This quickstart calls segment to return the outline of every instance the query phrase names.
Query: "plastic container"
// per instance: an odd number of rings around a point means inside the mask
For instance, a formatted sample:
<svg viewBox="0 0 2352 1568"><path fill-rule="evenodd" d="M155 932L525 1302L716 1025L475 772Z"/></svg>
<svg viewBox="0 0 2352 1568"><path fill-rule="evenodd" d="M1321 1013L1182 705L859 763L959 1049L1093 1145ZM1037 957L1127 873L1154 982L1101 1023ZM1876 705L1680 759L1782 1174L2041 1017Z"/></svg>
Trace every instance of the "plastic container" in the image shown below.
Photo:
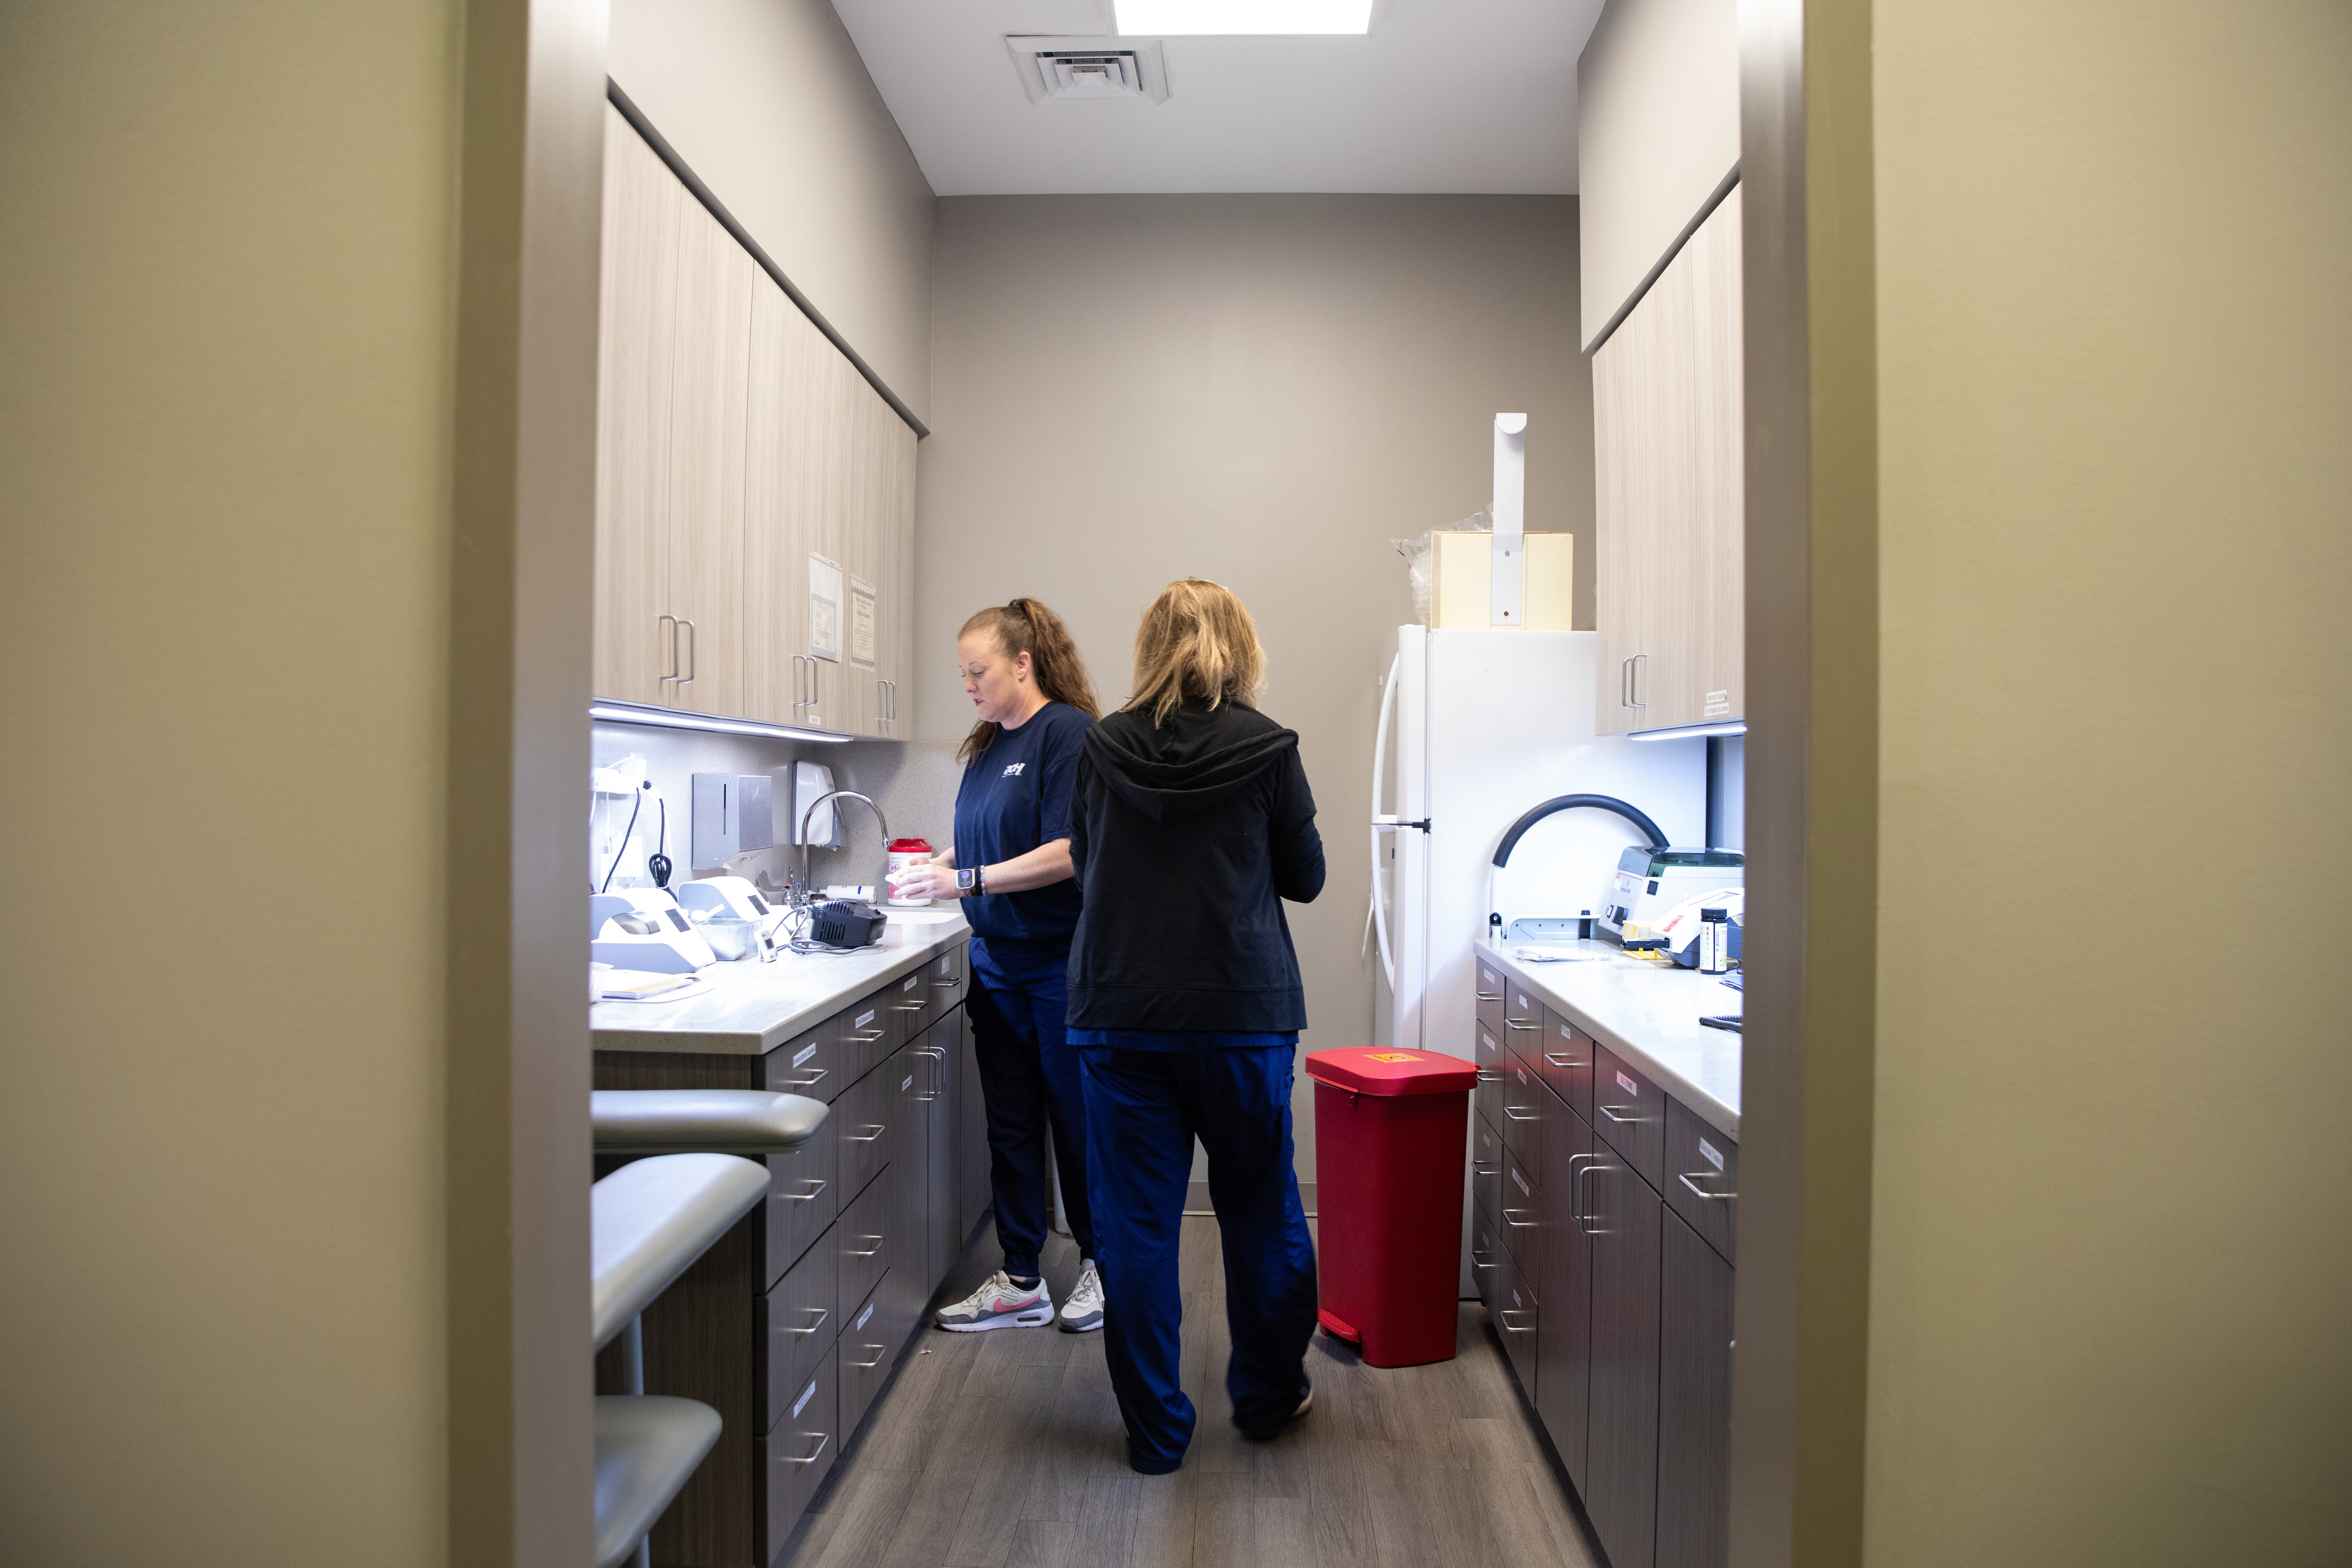
<svg viewBox="0 0 2352 1568"><path fill-rule="evenodd" d="M1349 1047L1309 1053L1306 1070L1315 1084L1321 1325L1335 1336L1358 1343L1365 1364L1387 1368L1444 1361L1455 1355L1468 1097L1477 1077L1474 1064L1441 1053Z"/></svg>
<svg viewBox="0 0 2352 1568"><path fill-rule="evenodd" d="M930 859L936 852L927 840L919 837L892 839L887 847L888 876L892 884L903 871ZM930 899L903 899L898 896L894 888L886 900L888 905L899 907L928 907L935 901Z"/></svg>

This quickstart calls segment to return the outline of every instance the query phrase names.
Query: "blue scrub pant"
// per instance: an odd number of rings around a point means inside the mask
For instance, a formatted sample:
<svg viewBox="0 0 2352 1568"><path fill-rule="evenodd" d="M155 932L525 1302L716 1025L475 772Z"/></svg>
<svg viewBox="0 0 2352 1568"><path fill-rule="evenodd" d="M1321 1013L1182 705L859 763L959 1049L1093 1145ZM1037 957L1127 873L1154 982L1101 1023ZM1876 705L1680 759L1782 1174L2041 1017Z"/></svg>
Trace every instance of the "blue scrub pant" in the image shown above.
<svg viewBox="0 0 2352 1568"><path fill-rule="evenodd" d="M1066 1038L1066 976L1060 967L1018 977L974 965L974 983L967 999L985 1107L995 1224L1006 1273L1023 1278L1039 1275L1039 1256L1051 1220L1052 1185L1046 1164L1046 1131L1050 1125L1055 1161L1060 1170L1065 1211L1082 1257L1097 1257L1089 1205L1087 1135L1076 1050Z"/></svg>
<svg viewBox="0 0 2352 1568"><path fill-rule="evenodd" d="M1291 1414L1307 1385L1303 1357L1317 1325L1316 1263L1295 1176L1290 1101L1295 1047L1157 1052L1090 1047L1080 1050L1095 1180L1094 1208L1100 1232L1099 1265L1106 1293L1105 1349L1113 1388L1129 1434L1130 1463L1146 1473L1164 1473L1179 1467L1195 1426L1195 1409L1181 1385L1180 1233L1196 1135L1207 1152L1211 1196L1222 1231L1232 1355L1225 1380L1237 1423L1246 1434L1273 1430Z"/></svg>

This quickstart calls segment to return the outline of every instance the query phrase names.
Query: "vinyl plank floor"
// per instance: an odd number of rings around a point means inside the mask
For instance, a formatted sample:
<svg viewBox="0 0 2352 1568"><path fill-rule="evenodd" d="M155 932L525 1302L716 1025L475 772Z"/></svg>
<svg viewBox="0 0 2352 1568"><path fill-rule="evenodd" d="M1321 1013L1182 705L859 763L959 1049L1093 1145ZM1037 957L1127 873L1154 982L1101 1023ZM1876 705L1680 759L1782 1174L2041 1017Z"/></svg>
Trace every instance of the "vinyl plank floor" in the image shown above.
<svg viewBox="0 0 2352 1568"><path fill-rule="evenodd" d="M1455 1360L1417 1368L1370 1369L1345 1344L1318 1334L1308 1354L1317 1403L1308 1417L1271 1443L1248 1443L1233 1427L1223 1380L1229 1349L1221 1240L1213 1219L1187 1218L1181 1244L1185 1348L1181 1374L1201 1416L1185 1468L1168 1477L1140 1477L1129 1469L1099 1334L1070 1336L1051 1329L920 1334L817 1501L816 1511L779 1568L1598 1568L1600 1560L1476 1302L1461 1305ZM985 1230L950 1275L950 1294L963 1295L996 1268L995 1240ZM1078 1272L1075 1247L1054 1236L1042 1266L1059 1300Z"/></svg>

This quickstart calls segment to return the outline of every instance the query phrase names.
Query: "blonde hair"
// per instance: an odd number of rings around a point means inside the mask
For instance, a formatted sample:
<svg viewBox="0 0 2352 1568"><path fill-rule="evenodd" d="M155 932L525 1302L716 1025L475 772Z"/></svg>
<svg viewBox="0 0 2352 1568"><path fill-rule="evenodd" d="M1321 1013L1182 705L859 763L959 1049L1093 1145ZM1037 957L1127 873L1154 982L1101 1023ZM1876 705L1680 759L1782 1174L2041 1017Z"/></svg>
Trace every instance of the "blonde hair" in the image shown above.
<svg viewBox="0 0 2352 1568"><path fill-rule="evenodd" d="M1033 676L1045 697L1078 710L1091 719L1100 719L1100 710L1084 663L1065 624L1046 605L1024 596L974 613L961 628L958 637L984 629L991 633L1008 659L1029 654ZM968 766L988 749L1001 730L994 721L980 721L967 737L958 753L959 763Z"/></svg>
<svg viewBox="0 0 2352 1568"><path fill-rule="evenodd" d="M1144 613L1136 641L1133 691L1126 710L1150 709L1155 728L1164 722L1168 714L1187 699L1204 699L1212 710L1224 702L1252 703L1263 683L1266 658L1248 610L1233 592L1213 582L1192 577L1169 584Z"/></svg>

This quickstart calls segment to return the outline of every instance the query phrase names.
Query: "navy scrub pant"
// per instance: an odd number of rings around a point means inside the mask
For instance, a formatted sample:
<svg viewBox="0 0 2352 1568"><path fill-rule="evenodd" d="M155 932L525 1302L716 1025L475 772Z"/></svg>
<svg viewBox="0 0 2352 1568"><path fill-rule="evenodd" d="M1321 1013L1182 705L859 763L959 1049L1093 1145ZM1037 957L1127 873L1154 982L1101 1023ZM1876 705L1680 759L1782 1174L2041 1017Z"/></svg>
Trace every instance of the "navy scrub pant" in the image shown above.
<svg viewBox="0 0 2352 1568"><path fill-rule="evenodd" d="M1082 1257L1097 1258L1095 1231L1090 1216L1086 1123L1076 1050L1066 1038L1066 977L1059 966L1024 977L986 971L975 963L972 988L967 998L986 1113L994 1216L1005 1272L1019 1277L1038 1276L1040 1252L1051 1221L1052 1185L1046 1164L1046 1131L1050 1125L1055 1160L1060 1170L1065 1211Z"/></svg>
<svg viewBox="0 0 2352 1568"><path fill-rule="evenodd" d="M1211 1195L1222 1231L1232 1355L1225 1380L1237 1423L1246 1434L1273 1430L1292 1413L1307 1385L1303 1358L1317 1324L1316 1260L1294 1173L1290 1101L1295 1047L1156 1052L1090 1047L1081 1050L1106 1300L1106 1353L1113 1387L1129 1435L1130 1463L1146 1473L1164 1473L1179 1467L1195 1426L1195 1409L1181 1386L1180 1233L1195 1136L1207 1151Z"/></svg>

